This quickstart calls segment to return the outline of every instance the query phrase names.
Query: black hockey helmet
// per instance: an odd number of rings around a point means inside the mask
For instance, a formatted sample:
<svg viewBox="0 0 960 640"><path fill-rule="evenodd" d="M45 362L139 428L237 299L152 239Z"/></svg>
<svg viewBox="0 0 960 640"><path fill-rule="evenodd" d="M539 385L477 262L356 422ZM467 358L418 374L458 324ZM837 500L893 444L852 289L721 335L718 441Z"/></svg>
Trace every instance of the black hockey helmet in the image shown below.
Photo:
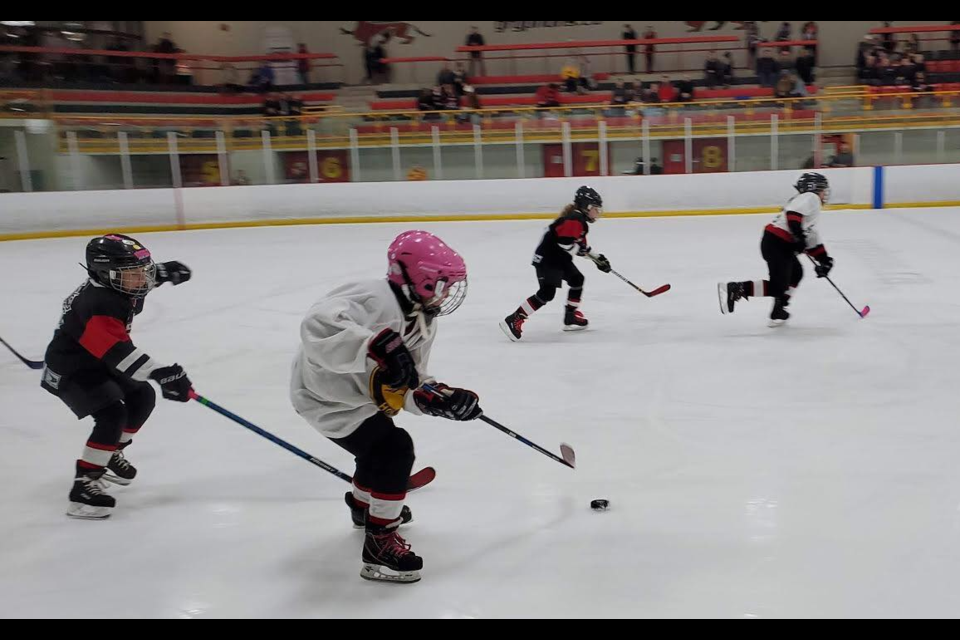
<svg viewBox="0 0 960 640"><path fill-rule="evenodd" d="M594 189L588 186L581 186L576 193L574 201L574 206L583 213L587 213L591 207L596 207L602 211L603 205L603 200L599 193ZM596 220L590 219L590 223Z"/></svg>
<svg viewBox="0 0 960 640"><path fill-rule="evenodd" d="M829 180L823 175L819 173L814 173L810 172L802 175L795 187L799 193L829 193L830 187Z"/></svg>
<svg viewBox="0 0 960 640"><path fill-rule="evenodd" d="M145 297L156 285L156 268L150 252L135 239L122 235L112 234L92 239L88 244L86 250L86 268L91 279L104 286L133 297Z"/></svg>

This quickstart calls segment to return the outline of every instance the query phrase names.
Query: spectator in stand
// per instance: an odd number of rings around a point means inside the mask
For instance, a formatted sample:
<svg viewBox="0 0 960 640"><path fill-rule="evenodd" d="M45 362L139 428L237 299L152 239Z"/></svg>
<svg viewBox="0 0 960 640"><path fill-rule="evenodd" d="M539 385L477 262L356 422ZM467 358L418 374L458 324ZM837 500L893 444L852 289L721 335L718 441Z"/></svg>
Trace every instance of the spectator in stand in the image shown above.
<svg viewBox="0 0 960 640"><path fill-rule="evenodd" d="M301 124L301 120L303 113L304 103L298 94L284 94L283 97L281 110L284 115L288 115L291 119L287 121L287 136L300 136L304 134Z"/></svg>
<svg viewBox="0 0 960 640"><path fill-rule="evenodd" d="M422 112L430 112L438 110L434 99L435 91L428 88L424 88L421 93L418 99L418 110Z"/></svg>
<svg viewBox="0 0 960 640"><path fill-rule="evenodd" d="M695 97L695 90L694 85L689 75L685 75L682 80L678 83L678 94L677 101L682 103L693 102Z"/></svg>
<svg viewBox="0 0 960 640"><path fill-rule="evenodd" d="M884 33L882 37L884 47L889 54L893 53L897 50L898 44L896 37L893 33ZM883 23L884 28L892 28L892 23L888 21Z"/></svg>
<svg viewBox="0 0 960 640"><path fill-rule="evenodd" d="M757 61L757 71L760 83L762 87L767 88L773 87L776 83L779 71L778 64L773 55L773 49L770 48L760 47L759 57Z"/></svg>
<svg viewBox="0 0 960 640"><path fill-rule="evenodd" d="M258 93L269 94L273 91L275 82L275 73L270 63L264 62L261 67L256 70L252 75L249 83L253 91Z"/></svg>
<svg viewBox="0 0 960 640"><path fill-rule="evenodd" d="M157 60L156 70L158 74L157 81L160 84L170 84L176 73L175 61L171 59ZM164 32L155 47L155 52L160 54L169 55L175 54L178 49L169 32Z"/></svg>
<svg viewBox="0 0 960 640"><path fill-rule="evenodd" d="M819 37L819 28L816 22L810 21L803 26L800 39L804 41L818 41ZM805 46L805 51L816 61L818 57L818 46L813 44Z"/></svg>
<svg viewBox="0 0 960 640"><path fill-rule="evenodd" d="M438 74L437 81L439 86L450 85L456 85L456 74L450 66L449 62L445 62L442 69Z"/></svg>
<svg viewBox="0 0 960 640"><path fill-rule="evenodd" d="M654 73L655 62L656 46L652 44L645 45L646 69L646 73ZM654 40L658 39L658 35L652 26L648 26L646 31L643 36L643 40Z"/></svg>
<svg viewBox="0 0 960 640"><path fill-rule="evenodd" d="M895 84L897 70L894 66L890 58L885 50L881 50L878 55L876 66L876 72L879 83L884 86L891 86Z"/></svg>
<svg viewBox="0 0 960 640"><path fill-rule="evenodd" d="M378 70L380 65L377 55L377 48L372 42L364 48L364 66L366 73L365 82L369 84L375 84L375 80L378 74Z"/></svg>
<svg viewBox="0 0 960 640"><path fill-rule="evenodd" d="M779 98L787 98L794 97L795 82L793 80L789 71L782 71L778 82L775 87L774 97Z"/></svg>
<svg viewBox="0 0 960 640"><path fill-rule="evenodd" d="M485 77L487 74L483 52L478 51L470 52L470 70L469 75L472 77ZM484 37L476 26L473 26L466 40L466 45L473 47L482 47L487 45Z"/></svg>
<svg viewBox="0 0 960 640"><path fill-rule="evenodd" d="M628 69L629 73L632 75L636 73L636 60L637 46L633 44L629 44L625 47ZM637 33L630 24L625 24L622 39L626 41L639 39Z"/></svg>
<svg viewBox="0 0 960 640"><path fill-rule="evenodd" d="M756 21L749 21L744 26L746 43L748 52L749 64L750 69L756 67L758 58L758 48L762 40L760 36L759 27Z"/></svg>
<svg viewBox="0 0 960 640"><path fill-rule="evenodd" d="M642 102L645 104L660 104L661 101L660 96L660 87L659 83L652 83L649 87L641 92Z"/></svg>
<svg viewBox="0 0 960 640"><path fill-rule="evenodd" d="M793 70L796 68L796 64L792 54L790 48L784 47L779 51L778 58L778 64L777 71L780 72L784 70Z"/></svg>
<svg viewBox="0 0 960 640"><path fill-rule="evenodd" d="M720 67L721 76L719 79L721 83L725 88L729 88L732 84L734 76L734 65L732 55L730 52L726 52L721 62Z"/></svg>
<svg viewBox="0 0 960 640"><path fill-rule="evenodd" d="M721 74L721 63L717 57L715 52L711 52L708 56L704 69L704 77L706 85L708 89L715 89L722 81L720 80Z"/></svg>
<svg viewBox="0 0 960 640"><path fill-rule="evenodd" d="M574 60L570 60L563 68L561 72L561 76L565 84L565 88L568 93L576 93L580 84L581 74L580 67Z"/></svg>
<svg viewBox="0 0 960 640"><path fill-rule="evenodd" d="M383 61L389 58L389 54L386 47L390 39L390 34L388 33L379 40L374 52L376 63L376 69L382 80L388 83L391 81L392 70L389 64Z"/></svg>
<svg viewBox="0 0 960 640"><path fill-rule="evenodd" d="M301 84L306 85L310 84L310 78L312 66L311 59L298 59L297 64L298 70L300 77ZM298 47L298 54L303 55L309 55L309 51L305 43L300 43Z"/></svg>
<svg viewBox="0 0 960 640"><path fill-rule="evenodd" d="M851 147L847 142L841 143L839 152L828 165L831 168L845 168L856 167L856 162Z"/></svg>
<svg viewBox="0 0 960 640"><path fill-rule="evenodd" d="M671 103L676 101L677 95L676 89L668 77L669 76L664 75L660 84L658 94L661 103Z"/></svg>
<svg viewBox="0 0 960 640"><path fill-rule="evenodd" d="M778 30L776 35L775 40L779 42L784 42L791 41L792 37L792 25L788 22L783 22Z"/></svg>
<svg viewBox="0 0 960 640"><path fill-rule="evenodd" d="M805 84L811 85L815 83L815 57L806 49L796 61L796 71Z"/></svg>
<svg viewBox="0 0 960 640"><path fill-rule="evenodd" d="M953 51L960 51L960 30L954 30L951 35L951 47ZM956 27L960 27L960 21L952 21L950 26Z"/></svg>
<svg viewBox="0 0 960 640"><path fill-rule="evenodd" d="M908 56L904 56L899 62L898 66L896 68L896 75L895 84L898 86L911 86L913 85L916 73L916 69L912 62L912 58Z"/></svg>
<svg viewBox="0 0 960 640"><path fill-rule="evenodd" d="M542 108L552 108L559 107L561 94L559 85L555 83L551 83L540 87L536 94L537 107Z"/></svg>

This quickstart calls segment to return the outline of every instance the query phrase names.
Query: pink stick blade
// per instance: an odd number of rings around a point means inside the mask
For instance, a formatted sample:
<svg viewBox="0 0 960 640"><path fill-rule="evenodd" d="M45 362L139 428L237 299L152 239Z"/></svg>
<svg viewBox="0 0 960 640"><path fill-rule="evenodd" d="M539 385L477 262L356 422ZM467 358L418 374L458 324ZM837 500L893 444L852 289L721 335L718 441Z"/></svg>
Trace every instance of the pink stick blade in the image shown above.
<svg viewBox="0 0 960 640"><path fill-rule="evenodd" d="M867 317L871 312L871 307L867 306L863 310L860 315L862 319L866 319Z"/></svg>
<svg viewBox="0 0 960 640"><path fill-rule="evenodd" d="M560 448L562 457L564 461L570 468L575 469L576 467L576 455L573 449L570 445L566 444L561 444Z"/></svg>

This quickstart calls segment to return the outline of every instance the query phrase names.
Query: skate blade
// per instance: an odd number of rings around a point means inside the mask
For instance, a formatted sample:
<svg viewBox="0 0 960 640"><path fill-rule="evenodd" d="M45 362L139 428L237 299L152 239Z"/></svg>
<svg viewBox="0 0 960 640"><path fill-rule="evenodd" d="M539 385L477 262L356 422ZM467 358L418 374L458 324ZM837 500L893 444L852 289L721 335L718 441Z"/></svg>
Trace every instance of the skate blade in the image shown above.
<svg viewBox="0 0 960 640"><path fill-rule="evenodd" d="M588 326L566 325L563 330L565 332L579 332L587 330L590 327Z"/></svg>
<svg viewBox="0 0 960 640"><path fill-rule="evenodd" d="M787 320L769 320L768 327L772 329L781 328L787 324Z"/></svg>
<svg viewBox="0 0 960 640"><path fill-rule="evenodd" d="M66 515L72 518L87 520L105 520L111 516L112 508L108 507L95 507L72 502L70 507L66 513Z"/></svg>
<svg viewBox="0 0 960 640"><path fill-rule="evenodd" d="M513 342L519 342L521 338L517 338L513 333L506 321L501 321L499 326L505 335Z"/></svg>
<svg viewBox="0 0 960 640"><path fill-rule="evenodd" d="M728 292L727 291L727 285L722 283L718 284L718 293L721 311L722 315L727 315L731 313L727 305Z"/></svg>
<svg viewBox="0 0 960 640"><path fill-rule="evenodd" d="M131 485L134 479L125 479L115 475L109 473L105 473L101 479L112 484L125 487Z"/></svg>
<svg viewBox="0 0 960 640"><path fill-rule="evenodd" d="M421 579L420 571L402 572L397 572L380 565L364 564L360 574L362 578L369 581L399 584L411 584L419 582Z"/></svg>

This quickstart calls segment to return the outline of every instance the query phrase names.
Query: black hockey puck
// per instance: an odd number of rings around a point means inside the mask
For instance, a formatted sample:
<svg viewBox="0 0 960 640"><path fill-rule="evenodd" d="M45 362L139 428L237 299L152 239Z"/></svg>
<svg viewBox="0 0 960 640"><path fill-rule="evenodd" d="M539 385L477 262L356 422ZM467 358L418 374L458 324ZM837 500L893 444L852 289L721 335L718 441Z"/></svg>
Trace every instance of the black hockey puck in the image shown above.
<svg viewBox="0 0 960 640"><path fill-rule="evenodd" d="M591 509L598 511L605 511L609 508L610 504L608 500L602 499L598 499L591 502Z"/></svg>

